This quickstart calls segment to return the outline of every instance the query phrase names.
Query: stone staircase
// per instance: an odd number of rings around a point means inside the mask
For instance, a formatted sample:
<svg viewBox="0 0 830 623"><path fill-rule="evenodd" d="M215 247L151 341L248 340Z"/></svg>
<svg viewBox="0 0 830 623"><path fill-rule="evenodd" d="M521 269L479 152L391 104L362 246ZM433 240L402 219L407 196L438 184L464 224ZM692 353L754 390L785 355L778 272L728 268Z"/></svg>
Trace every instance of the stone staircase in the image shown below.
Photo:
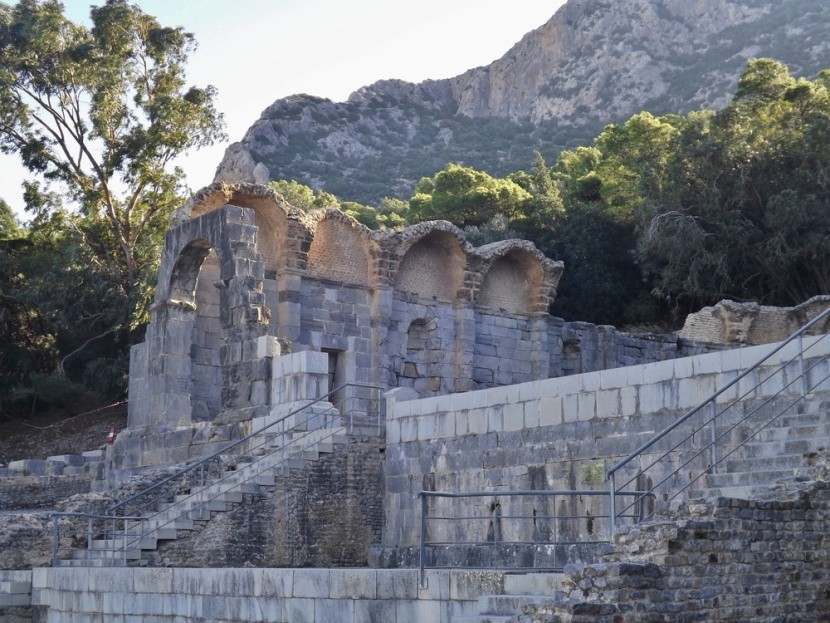
<svg viewBox="0 0 830 623"><path fill-rule="evenodd" d="M214 514L228 511L235 505L242 503L246 495L263 495L275 485L277 477L289 475L292 470L303 470L309 462L315 461L322 455L333 453L337 447L349 442L346 427L329 425L311 430L296 430L284 433L265 433L251 438L252 453L223 458L225 473L207 479L204 486L192 486L188 492L175 495L171 500L158 502L155 510L142 514L142 521L126 522L126 531L121 527L117 528L113 538L97 538L90 541L87 548L71 550L71 558L58 560L58 566L86 567L91 566L103 567L147 564L150 557L162 542L185 537L193 531L200 530Z"/></svg>
<svg viewBox="0 0 830 623"><path fill-rule="evenodd" d="M478 598L478 614L468 615L454 615L450 623L523 623L528 622L547 623L545 619L523 617L523 609L535 609L542 605L559 603L564 596L559 587L565 575L560 573L527 573L504 575L504 593L496 595L486 595Z"/></svg>
<svg viewBox="0 0 830 623"><path fill-rule="evenodd" d="M781 416L751 440L726 459L726 466L720 473L707 475L704 487L692 492L688 497L725 497L748 499L760 490L781 481L798 479L805 466L805 455L830 447L830 394L823 392L808 396L807 400L793 408L792 412Z"/></svg>
<svg viewBox="0 0 830 623"><path fill-rule="evenodd" d="M762 495L777 483L803 479L808 455L830 447L830 392L816 392L794 407L791 412L778 418L728 458L722 473L707 475L703 487L689 490L687 498L733 498L748 500ZM478 615L454 615L451 623L563 623L563 618L552 612L563 611L560 607L567 602L567 596L561 589L561 583L566 574L537 574L505 576L505 594L480 597Z"/></svg>

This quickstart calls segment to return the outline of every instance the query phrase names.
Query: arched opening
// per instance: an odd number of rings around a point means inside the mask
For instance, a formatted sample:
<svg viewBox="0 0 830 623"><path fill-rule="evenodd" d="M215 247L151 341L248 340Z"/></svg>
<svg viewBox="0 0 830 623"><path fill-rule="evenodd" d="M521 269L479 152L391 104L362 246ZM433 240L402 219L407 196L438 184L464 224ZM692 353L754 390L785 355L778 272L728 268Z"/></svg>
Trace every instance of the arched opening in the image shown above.
<svg viewBox="0 0 830 623"><path fill-rule="evenodd" d="M562 376L582 373L582 356L580 342L578 339L568 339L563 342L562 371Z"/></svg>
<svg viewBox="0 0 830 623"><path fill-rule="evenodd" d="M495 260L484 277L476 301L479 306L514 314L526 314L534 311L534 300L544 276L544 271L538 261L529 254L518 251L512 251Z"/></svg>
<svg viewBox="0 0 830 623"><path fill-rule="evenodd" d="M449 233L437 231L429 234L412 245L401 260L395 283L395 289L402 292L415 294L422 299L439 299L447 301L454 301L459 289L463 283L466 260L466 256L461 248L457 238Z"/></svg>
<svg viewBox="0 0 830 623"><path fill-rule="evenodd" d="M365 242L354 228L347 223L331 218L318 222L308 253L307 269L309 276L363 286L369 285L369 258Z"/></svg>
<svg viewBox="0 0 830 623"><path fill-rule="evenodd" d="M220 358L220 349L222 338L222 329L220 319L220 289L221 285L219 261L214 251L210 249L203 262L199 271L194 293L195 315L192 323L190 352L191 368L191 421L211 421L218 415L221 409L221 398L222 380Z"/></svg>
<svg viewBox="0 0 830 623"><path fill-rule="evenodd" d="M442 341L437 334L437 323L435 319L418 318L410 323L407 333L406 355L403 364L403 368L399 376L399 386L411 387L421 395L429 395L441 391L441 366L443 355L443 346Z"/></svg>

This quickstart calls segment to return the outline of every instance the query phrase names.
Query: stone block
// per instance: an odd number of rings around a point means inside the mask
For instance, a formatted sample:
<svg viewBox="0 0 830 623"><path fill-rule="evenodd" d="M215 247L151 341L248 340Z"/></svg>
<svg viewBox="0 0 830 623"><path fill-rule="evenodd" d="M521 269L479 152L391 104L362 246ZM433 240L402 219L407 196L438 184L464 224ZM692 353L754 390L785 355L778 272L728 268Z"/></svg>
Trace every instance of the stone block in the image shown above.
<svg viewBox="0 0 830 623"><path fill-rule="evenodd" d="M377 569L377 599L414 600L418 598L419 572L413 569Z"/></svg>
<svg viewBox="0 0 830 623"><path fill-rule="evenodd" d="M487 433L489 422L489 414L487 409L483 407L471 409L467 413L467 425L469 434L481 435Z"/></svg>
<svg viewBox="0 0 830 623"><path fill-rule="evenodd" d="M524 403L524 425L526 429L538 428L540 420L539 407L539 398Z"/></svg>
<svg viewBox="0 0 830 623"><path fill-rule="evenodd" d="M620 415L627 417L633 416L638 414L638 392L636 387L625 387L620 389L620 402L621 408Z"/></svg>
<svg viewBox="0 0 830 623"><path fill-rule="evenodd" d="M561 424L563 421L563 414L562 399L558 396L543 396L538 403L539 417L539 426L548 426Z"/></svg>
<svg viewBox="0 0 830 623"><path fill-rule="evenodd" d="M436 415L430 415L422 414L416 418L417 424L417 439L421 441L430 440L434 439L436 434Z"/></svg>
<svg viewBox="0 0 830 623"><path fill-rule="evenodd" d="M308 598L323 599L329 597L330 575L330 570L326 569L294 569L292 597L297 598Z"/></svg>
<svg viewBox="0 0 830 623"><path fill-rule="evenodd" d="M331 569L329 596L333 599L375 599L377 595L377 570L373 569Z"/></svg>
<svg viewBox="0 0 830 623"><path fill-rule="evenodd" d="M625 368L612 368L614 369L603 370L599 372L600 378L600 389L615 389L623 387L628 383L628 374Z"/></svg>
<svg viewBox="0 0 830 623"><path fill-rule="evenodd" d="M593 419L596 415L596 397L595 393L583 393L578 395L577 400L577 419L581 421Z"/></svg>
<svg viewBox="0 0 830 623"><path fill-rule="evenodd" d="M520 402L515 402L504 405L503 410L503 430L508 431L516 431L521 430L524 426L524 404Z"/></svg>
<svg viewBox="0 0 830 623"><path fill-rule="evenodd" d="M495 595L504 593L504 573L495 571L468 571L458 570L450 573L450 591L449 598L455 600L475 600L484 595Z"/></svg>
<svg viewBox="0 0 830 623"><path fill-rule="evenodd" d="M503 407L494 405L487 408L487 419L488 425L487 432L500 432L504 430L503 413Z"/></svg>
<svg viewBox="0 0 830 623"><path fill-rule="evenodd" d="M284 600L283 605L283 618L280 620L289 621L292 623L315 623L315 599L292 598Z"/></svg>
<svg viewBox="0 0 830 623"><path fill-rule="evenodd" d="M418 419L414 417L408 417L400 420L400 427L401 443L415 442L418 438Z"/></svg>
<svg viewBox="0 0 830 623"><path fill-rule="evenodd" d="M315 601L314 619L315 623L355 623L353 601L350 599L323 599Z"/></svg>
<svg viewBox="0 0 830 623"><path fill-rule="evenodd" d="M661 411L665 409L665 407L662 384L656 383L649 384L638 387L638 401L640 408L640 414L645 415Z"/></svg>
<svg viewBox="0 0 830 623"><path fill-rule="evenodd" d="M396 623L410 623L441 622L440 616L441 610L439 601L426 601L417 600L413 601L400 601L396 602Z"/></svg>
<svg viewBox="0 0 830 623"><path fill-rule="evenodd" d="M161 568L145 568L136 571L133 577L133 591L136 593L169 593L173 592L173 569Z"/></svg>
<svg viewBox="0 0 830 623"><path fill-rule="evenodd" d="M370 601L364 600L354 601L354 618L355 622L360 622L397 623L396 612L396 601L392 600L374 600Z"/></svg>
<svg viewBox="0 0 830 623"><path fill-rule="evenodd" d="M601 418L619 417L621 411L620 400L620 389L612 389L610 390L601 390L595 393L596 401L596 417Z"/></svg>

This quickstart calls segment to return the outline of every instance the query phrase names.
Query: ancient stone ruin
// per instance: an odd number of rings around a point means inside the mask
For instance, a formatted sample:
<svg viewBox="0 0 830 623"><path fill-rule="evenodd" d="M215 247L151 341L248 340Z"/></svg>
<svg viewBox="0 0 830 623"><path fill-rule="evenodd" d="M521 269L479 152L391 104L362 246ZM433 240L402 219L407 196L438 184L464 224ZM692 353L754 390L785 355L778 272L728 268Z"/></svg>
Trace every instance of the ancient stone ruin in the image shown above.
<svg viewBox="0 0 830 623"><path fill-rule="evenodd" d="M165 241L146 339L131 351L128 424L111 445L78 454L12 462L0 471L0 519L0 623L122 621L180 623L209 621L454 623L747 621L820 623L830 618L830 482L830 342L826 295L786 310L726 301L692 316L678 335L630 335L607 326L565 321L547 314L564 267L518 239L473 248L459 229L442 221L374 233L336 209L301 213L264 185L215 183L174 213ZM812 318L818 319L795 341L773 345Z"/></svg>
<svg viewBox="0 0 830 623"><path fill-rule="evenodd" d="M304 214L263 185L216 183L200 192L174 214L166 237L146 341L131 352L129 430L119 435L114 454L117 466L126 468L187 459L207 450L202 441L210 425L250 421L280 413L299 401L316 398L342 384L363 383L390 389L408 386L423 397L501 386L706 351L705 347L666 336L637 338L585 323L566 323L548 314L564 264L546 258L528 241L508 240L474 248L457 227L442 221L424 223L399 231L372 232L341 211L330 209ZM288 400L284 389L297 377L322 374L319 387L309 385ZM273 361L289 353L308 353L290 369L274 367ZM179 430L176 442L167 432Z"/></svg>

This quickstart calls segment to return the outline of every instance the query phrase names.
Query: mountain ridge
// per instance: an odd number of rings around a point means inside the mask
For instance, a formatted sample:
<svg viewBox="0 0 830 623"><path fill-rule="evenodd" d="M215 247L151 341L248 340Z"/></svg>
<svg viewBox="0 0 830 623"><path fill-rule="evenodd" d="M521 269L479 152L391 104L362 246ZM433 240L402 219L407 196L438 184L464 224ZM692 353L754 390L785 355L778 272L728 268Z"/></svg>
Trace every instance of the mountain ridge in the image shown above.
<svg viewBox="0 0 830 623"><path fill-rule="evenodd" d="M794 75L811 75L830 64L830 6L823 0L569 0L543 25L526 34L499 59L450 78L413 83L388 78L360 88L340 103L310 95L295 95L278 100L265 109L240 142L230 146L217 170L216 180L294 179L346 199L375 204L382 196L408 197L415 182L453 160L498 175L529 166L535 148L551 159L559 150L590 142L603 125L622 120L644 108L656 114L722 107L731 97L735 82L749 57L771 56L789 65Z"/></svg>

